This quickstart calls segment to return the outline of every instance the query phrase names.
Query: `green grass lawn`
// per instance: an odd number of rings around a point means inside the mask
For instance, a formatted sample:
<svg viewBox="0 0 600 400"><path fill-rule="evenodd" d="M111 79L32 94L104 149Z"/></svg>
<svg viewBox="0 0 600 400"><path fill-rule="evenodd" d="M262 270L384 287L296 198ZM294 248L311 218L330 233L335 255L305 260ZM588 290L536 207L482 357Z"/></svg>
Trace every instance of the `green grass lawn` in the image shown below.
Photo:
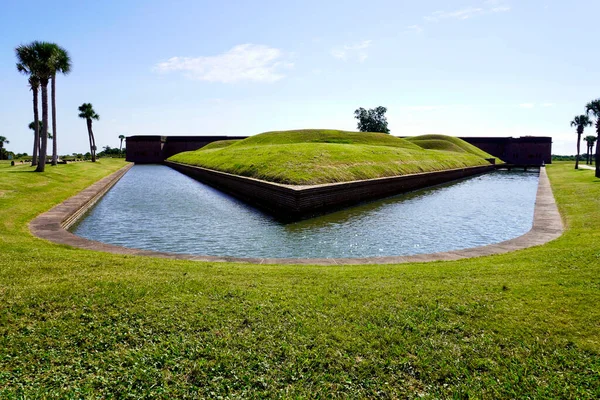
<svg viewBox="0 0 600 400"><path fill-rule="evenodd" d="M350 132L330 130L299 130L295 131L268 132L230 143L223 141L217 142L195 151L181 153L173 156L168 160L284 184L304 185L351 181L481 165L490 165L485 159L492 156L480 150L468 152L456 146L459 151L442 151L425 149L407 140L379 133ZM452 138L469 146L469 144L457 138Z"/></svg>
<svg viewBox="0 0 600 400"><path fill-rule="evenodd" d="M548 166L548 171L567 229L562 237L546 245L508 254L460 261L419 264L351 266L293 266L205 263L106 254L58 246L32 237L26 225L33 217L125 164L121 160L103 160L99 163L78 163L48 168L45 174L31 173L31 167L0 165L0 398L148 398L263 397L504 398L600 398L600 182L590 170L573 170L572 163Z"/></svg>

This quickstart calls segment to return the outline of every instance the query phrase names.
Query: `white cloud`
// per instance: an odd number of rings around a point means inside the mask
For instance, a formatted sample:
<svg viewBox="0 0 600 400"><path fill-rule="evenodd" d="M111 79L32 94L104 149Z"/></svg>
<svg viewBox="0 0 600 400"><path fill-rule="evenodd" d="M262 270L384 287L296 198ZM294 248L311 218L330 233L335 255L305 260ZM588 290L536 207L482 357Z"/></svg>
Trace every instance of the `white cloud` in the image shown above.
<svg viewBox="0 0 600 400"><path fill-rule="evenodd" d="M415 33L419 33L423 32L423 28L419 25L418 25L414 24L416 25L411 25L406 27L407 30Z"/></svg>
<svg viewBox="0 0 600 400"><path fill-rule="evenodd" d="M529 109L531 109L535 107L535 104L533 103L523 103L518 105L520 106L518 107Z"/></svg>
<svg viewBox="0 0 600 400"><path fill-rule="evenodd" d="M241 81L274 82L286 77L279 71L283 69L293 67L293 63L289 62L281 50L263 45L247 44L241 44L222 54L214 56L186 57L173 57L164 62L158 63L155 67L156 71L165 73L170 72L182 72L190 78L212 82L233 83Z"/></svg>
<svg viewBox="0 0 600 400"><path fill-rule="evenodd" d="M466 20L475 17L487 14L494 13L507 12L511 10L510 6L506 5L500 0L493 0L489 1L485 1L481 6L473 7L469 7L452 11L437 11L428 16L423 17L428 22L438 22L445 19L451 19Z"/></svg>
<svg viewBox="0 0 600 400"><path fill-rule="evenodd" d="M346 60L355 58L362 62L368 57L367 49L371 46L372 40L363 40L363 41L350 45L346 45L332 49L330 54L334 57L342 60Z"/></svg>
<svg viewBox="0 0 600 400"><path fill-rule="evenodd" d="M484 4L489 7L491 7L490 11L494 13L501 12L507 12L511 10L511 7L505 4L504 5L504 0L486 0Z"/></svg>
<svg viewBox="0 0 600 400"><path fill-rule="evenodd" d="M484 8L479 8L470 7L468 8L462 9L448 12L444 11L437 11L428 16L425 17L425 20L429 22L437 22L444 19L456 19L465 20L484 13Z"/></svg>
<svg viewBox="0 0 600 400"><path fill-rule="evenodd" d="M553 103L544 103L540 106L545 107L553 107L556 105Z"/></svg>

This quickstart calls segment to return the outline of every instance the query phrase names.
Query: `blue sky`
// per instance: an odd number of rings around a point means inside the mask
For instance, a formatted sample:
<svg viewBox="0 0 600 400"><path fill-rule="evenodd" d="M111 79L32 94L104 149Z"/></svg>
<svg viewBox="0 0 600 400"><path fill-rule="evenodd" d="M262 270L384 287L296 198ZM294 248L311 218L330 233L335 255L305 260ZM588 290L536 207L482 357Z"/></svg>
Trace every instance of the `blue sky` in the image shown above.
<svg viewBox="0 0 600 400"><path fill-rule="evenodd" d="M48 2L3 0L0 9L0 134L10 139L9 150L31 153L32 133L26 127L32 119L31 97L26 78L16 71L14 47L35 40L55 41L69 51L73 62L72 74L57 78L59 153L86 152L88 144L85 122L77 117L77 106L90 101L102 119L93 125L98 146L119 146L118 134L205 135L251 135L265 131L304 128L356 129L353 111L359 107L387 106L389 126L393 135L445 134L459 136L509 136L536 135L553 136L555 154L575 154L575 130L568 125L573 117L584 112L585 103L600 96L600 48L595 48L599 32L600 1L449 0L445 1L218 1L59 1L48 7Z"/></svg>

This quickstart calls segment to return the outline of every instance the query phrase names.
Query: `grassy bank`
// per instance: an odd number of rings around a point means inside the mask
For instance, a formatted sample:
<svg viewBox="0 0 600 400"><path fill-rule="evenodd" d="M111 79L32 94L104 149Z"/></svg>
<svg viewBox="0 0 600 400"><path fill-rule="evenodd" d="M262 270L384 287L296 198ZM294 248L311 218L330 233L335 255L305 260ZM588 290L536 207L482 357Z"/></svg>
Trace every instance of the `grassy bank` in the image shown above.
<svg viewBox="0 0 600 400"><path fill-rule="evenodd" d="M419 146L419 147L430 150L437 150L448 151L471 154L483 158L491 158L492 156L475 146L459 138L442 135L435 135L431 134L429 135L424 135L406 138L408 141ZM494 157L498 163L502 160Z"/></svg>
<svg viewBox="0 0 600 400"><path fill-rule="evenodd" d="M195 151L182 153L172 156L169 160L274 182L300 185L339 182L367 179L490 164L484 159L491 156L479 150L482 154L465 151L455 146L459 151L453 149L429 150L407 140L384 134L327 130L301 130L297 131L268 132L232 143L218 142ZM466 145L462 140L454 138Z"/></svg>
<svg viewBox="0 0 600 400"><path fill-rule="evenodd" d="M351 397L600 398L600 181L588 170L574 171L571 164L549 166L549 175L568 229L560 239L543 246L505 255L452 262L374 266L270 266L189 262L104 254L53 245L30 236L26 223L56 203L124 164L118 160L103 160L98 164L82 163L49 167L46 174L31 173L29 167L0 165L0 398L67 398L132 397L136 398L251 397Z"/></svg>

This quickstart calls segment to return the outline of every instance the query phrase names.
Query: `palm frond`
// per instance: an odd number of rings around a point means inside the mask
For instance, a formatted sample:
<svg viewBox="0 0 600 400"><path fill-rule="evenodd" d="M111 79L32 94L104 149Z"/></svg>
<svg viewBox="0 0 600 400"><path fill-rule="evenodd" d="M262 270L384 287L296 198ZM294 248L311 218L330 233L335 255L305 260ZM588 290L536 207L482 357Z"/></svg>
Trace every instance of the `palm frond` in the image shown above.
<svg viewBox="0 0 600 400"><path fill-rule="evenodd" d="M91 103L83 103L82 105L77 108L80 112L79 116L80 118L89 119L87 118L92 119L99 120L100 116L95 112Z"/></svg>
<svg viewBox="0 0 600 400"><path fill-rule="evenodd" d="M590 102L586 105L586 113L588 117L591 114L598 119L600 119L600 99L597 99Z"/></svg>

